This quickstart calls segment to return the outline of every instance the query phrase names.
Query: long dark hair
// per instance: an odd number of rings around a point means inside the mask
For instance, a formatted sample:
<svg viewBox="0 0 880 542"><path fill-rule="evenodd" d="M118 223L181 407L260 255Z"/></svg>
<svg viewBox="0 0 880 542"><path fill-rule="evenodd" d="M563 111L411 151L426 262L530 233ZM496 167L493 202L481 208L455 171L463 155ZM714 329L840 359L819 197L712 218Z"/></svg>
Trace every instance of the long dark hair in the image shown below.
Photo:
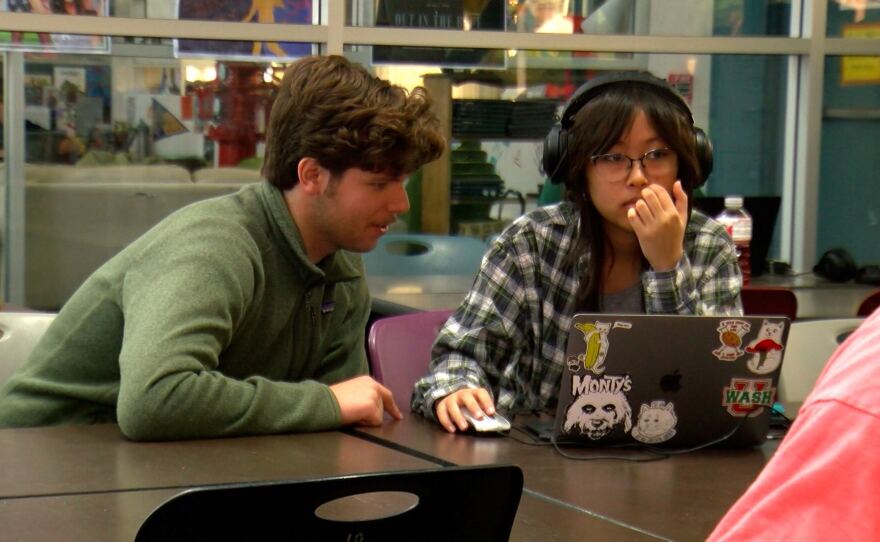
<svg viewBox="0 0 880 542"><path fill-rule="evenodd" d="M646 84L635 82L622 82L612 85L584 105L574 116L569 145L569 168L566 179L566 198L573 203L580 216L580 226L578 238L569 256L576 262L588 250L590 254L589 262L583 270L577 293L576 310L595 312L600 310L603 283L602 264L606 258L613 258L614 254L607 254L603 219L588 195L586 172L590 157L608 152L621 138L629 128L637 112L643 111L660 137L675 151L678 157L678 175L689 202L688 215L690 215L693 190L701 180L700 166L696 155L693 128L689 113L658 89ZM643 267L648 266L643 257Z"/></svg>

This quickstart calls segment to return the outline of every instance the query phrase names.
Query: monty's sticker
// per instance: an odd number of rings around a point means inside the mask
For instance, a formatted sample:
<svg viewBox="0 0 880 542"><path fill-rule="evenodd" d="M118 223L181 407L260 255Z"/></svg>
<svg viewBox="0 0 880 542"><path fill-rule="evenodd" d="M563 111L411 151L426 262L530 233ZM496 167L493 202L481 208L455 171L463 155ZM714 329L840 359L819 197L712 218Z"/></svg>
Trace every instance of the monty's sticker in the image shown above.
<svg viewBox="0 0 880 542"><path fill-rule="evenodd" d="M743 336L748 333L751 327L751 323L741 320L722 320L717 329L719 337L722 346L712 351L714 356L723 361L734 361L746 353L741 347L743 343Z"/></svg>
<svg viewBox="0 0 880 542"><path fill-rule="evenodd" d="M587 375L582 378L577 375L572 375L572 393L576 396L566 409L563 431L569 434L577 434L595 440L601 439L615 431L624 433L628 433L632 427L632 412L625 393L630 390L632 384L629 376L607 376L596 378Z"/></svg>
<svg viewBox="0 0 880 542"><path fill-rule="evenodd" d="M630 391L632 385L631 378L627 375L621 375L594 377L587 375L582 376L578 375L572 375L572 382L571 391L573 396L582 395L588 393L625 393Z"/></svg>
<svg viewBox="0 0 880 542"><path fill-rule="evenodd" d="M747 416L754 417L762 413L764 407L771 407L775 399L776 390L772 385L772 379L751 379L733 378L730 385L723 388L722 404L732 416L741 417Z"/></svg>

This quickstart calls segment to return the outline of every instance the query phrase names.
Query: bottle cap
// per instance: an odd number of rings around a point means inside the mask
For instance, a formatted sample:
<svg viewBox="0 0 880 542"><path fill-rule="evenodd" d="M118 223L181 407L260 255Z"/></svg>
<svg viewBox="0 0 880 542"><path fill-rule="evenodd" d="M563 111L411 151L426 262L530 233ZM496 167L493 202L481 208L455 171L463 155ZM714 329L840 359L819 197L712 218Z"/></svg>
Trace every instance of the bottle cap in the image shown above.
<svg viewBox="0 0 880 542"><path fill-rule="evenodd" d="M743 196L727 196L724 200L724 204L726 208L739 209L743 207Z"/></svg>

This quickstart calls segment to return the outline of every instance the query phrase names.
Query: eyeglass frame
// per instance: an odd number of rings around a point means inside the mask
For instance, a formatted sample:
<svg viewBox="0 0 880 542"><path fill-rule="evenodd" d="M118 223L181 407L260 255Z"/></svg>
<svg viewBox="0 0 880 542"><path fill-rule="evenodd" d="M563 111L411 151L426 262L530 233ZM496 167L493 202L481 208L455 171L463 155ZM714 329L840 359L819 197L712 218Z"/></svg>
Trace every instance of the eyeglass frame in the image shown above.
<svg viewBox="0 0 880 542"><path fill-rule="evenodd" d="M646 151L644 154L637 158L630 157L624 153L614 152L591 156L589 159L592 165L596 168L596 161L601 158L611 156L618 155L627 159L628 163L626 169L626 174L619 179L615 180L608 180L608 182L615 183L624 181L629 175L633 168L635 162L639 162L641 170L647 175L647 171L644 160L649 154L660 151L670 151L674 157L676 155L675 151L669 146L665 146Z"/></svg>

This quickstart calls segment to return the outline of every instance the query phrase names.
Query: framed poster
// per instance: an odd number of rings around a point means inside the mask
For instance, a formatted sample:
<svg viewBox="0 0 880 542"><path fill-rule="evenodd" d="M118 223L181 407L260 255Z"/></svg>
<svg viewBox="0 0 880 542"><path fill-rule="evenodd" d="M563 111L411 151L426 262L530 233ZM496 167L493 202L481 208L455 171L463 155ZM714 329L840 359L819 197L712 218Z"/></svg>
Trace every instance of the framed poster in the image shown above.
<svg viewBox="0 0 880 542"><path fill-rule="evenodd" d="M318 0L177 0L177 15L179 19L236 22L253 22L269 24L289 23L308 24L320 24L320 9ZM208 57L219 60L230 59L278 61L291 60L316 53L316 46L310 43L294 42L281 42L174 39L175 57Z"/></svg>
<svg viewBox="0 0 880 542"><path fill-rule="evenodd" d="M506 24L506 2L502 0L486 0L479 11L470 12L466 9L465 4L475 4L457 0L433 0L429 2L406 0L379 0L376 16L375 27L383 26L445 30L493 30L504 31ZM431 65L450 67L504 68L506 64L506 51L498 49L442 48L399 46L373 46L372 62L378 64L385 63Z"/></svg>
<svg viewBox="0 0 880 542"><path fill-rule="evenodd" d="M35 52L102 53L108 53L110 49L110 39L106 36L100 36L6 31L0 30L0 50L13 50ZM0 0L0 12L4 11L25 13L78 15L107 17L109 12L109 0L79 0L72 2L66 2L62 0Z"/></svg>
<svg viewBox="0 0 880 542"><path fill-rule="evenodd" d="M880 56L843 56L841 66L841 86L880 84ZM844 25L843 30L843 38L849 38L876 39L880 38L880 23L855 23Z"/></svg>

